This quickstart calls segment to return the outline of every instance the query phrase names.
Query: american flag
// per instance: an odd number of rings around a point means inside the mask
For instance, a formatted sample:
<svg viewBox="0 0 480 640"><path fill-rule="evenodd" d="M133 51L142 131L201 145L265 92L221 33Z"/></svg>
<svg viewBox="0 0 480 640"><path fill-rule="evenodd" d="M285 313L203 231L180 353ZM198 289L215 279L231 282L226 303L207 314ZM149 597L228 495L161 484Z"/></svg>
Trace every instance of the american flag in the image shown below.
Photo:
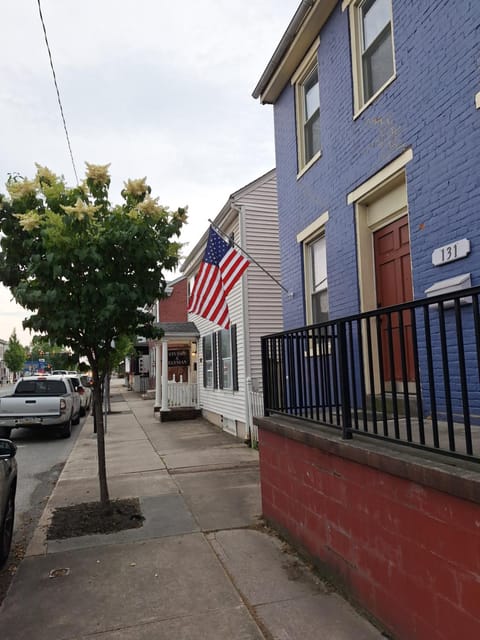
<svg viewBox="0 0 480 640"><path fill-rule="evenodd" d="M218 234L213 227L210 227L209 237L205 253L190 297L189 312L200 316L213 322L226 329L230 327L229 311L226 298L251 262L237 251Z"/></svg>

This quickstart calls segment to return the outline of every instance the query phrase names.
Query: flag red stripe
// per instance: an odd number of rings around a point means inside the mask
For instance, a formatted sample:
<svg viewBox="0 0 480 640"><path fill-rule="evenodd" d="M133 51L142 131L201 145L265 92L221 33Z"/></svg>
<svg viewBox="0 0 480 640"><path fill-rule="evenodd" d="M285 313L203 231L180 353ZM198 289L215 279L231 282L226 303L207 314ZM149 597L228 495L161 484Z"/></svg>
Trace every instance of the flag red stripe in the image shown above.
<svg viewBox="0 0 480 640"><path fill-rule="evenodd" d="M215 267L206 263L202 263L202 264L195 280L194 287L191 296L189 308L189 311L198 315L199 310L203 302L204 293L208 288L208 281L212 274L211 272L216 269Z"/></svg>
<svg viewBox="0 0 480 640"><path fill-rule="evenodd" d="M249 260L237 252L232 248L224 257L220 263L220 267L224 288L226 295L231 291L236 283L250 264Z"/></svg>
<svg viewBox="0 0 480 640"><path fill-rule="evenodd" d="M205 318L225 328L229 327L229 313L218 267L203 262L196 280L189 308L190 312Z"/></svg>
<svg viewBox="0 0 480 640"><path fill-rule="evenodd" d="M230 322L228 306L226 298L245 271L251 262L231 246L226 252L226 243L222 241L216 232L211 227L205 255L195 280L189 303L188 311L193 314L198 315L217 324L227 330L230 326ZM224 256L220 260L220 255Z"/></svg>

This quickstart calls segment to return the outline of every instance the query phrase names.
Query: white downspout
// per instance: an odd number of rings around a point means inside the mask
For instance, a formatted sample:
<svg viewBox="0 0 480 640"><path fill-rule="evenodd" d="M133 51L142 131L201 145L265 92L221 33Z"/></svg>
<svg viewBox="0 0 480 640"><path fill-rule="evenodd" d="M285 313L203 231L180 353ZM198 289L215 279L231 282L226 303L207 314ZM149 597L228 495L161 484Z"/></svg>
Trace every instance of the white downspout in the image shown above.
<svg viewBox="0 0 480 640"><path fill-rule="evenodd" d="M248 270L247 268L242 279L242 303L243 325L243 340L245 387L245 396L244 400L245 406L246 432L246 438L251 440L252 419L251 415L250 404L251 373L250 366L249 331L248 308ZM238 213L239 218L240 240L240 245L248 250L246 240L245 217L245 210L242 204L239 208L233 207Z"/></svg>
<svg viewBox="0 0 480 640"><path fill-rule="evenodd" d="M157 340L155 347L155 397L154 412L158 412L160 410L161 402L161 343Z"/></svg>
<svg viewBox="0 0 480 640"><path fill-rule="evenodd" d="M157 340L155 347L155 394L154 413L160 411L161 401L161 350L160 341ZM161 301L157 300L157 323L160 323L160 302Z"/></svg>

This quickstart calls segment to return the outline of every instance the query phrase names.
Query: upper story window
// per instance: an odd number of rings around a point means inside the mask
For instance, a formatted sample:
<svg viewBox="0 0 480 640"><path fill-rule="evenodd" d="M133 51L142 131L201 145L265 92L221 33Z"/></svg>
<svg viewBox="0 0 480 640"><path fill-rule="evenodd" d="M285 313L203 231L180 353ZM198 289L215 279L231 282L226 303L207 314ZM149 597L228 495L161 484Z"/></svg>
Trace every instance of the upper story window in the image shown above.
<svg viewBox="0 0 480 640"><path fill-rule="evenodd" d="M304 83L300 85L302 97L302 121L303 133L304 153L303 164L307 164L315 155L320 149L320 108L319 93L318 68L316 65L310 73Z"/></svg>
<svg viewBox="0 0 480 640"><path fill-rule="evenodd" d="M314 43L309 53L292 78L292 83L295 87L297 136L298 168L300 173L311 165L320 155L320 99L317 54L319 40Z"/></svg>
<svg viewBox="0 0 480 640"><path fill-rule="evenodd" d="M358 111L377 95L395 75L392 16L391 0L360 0L350 5L350 19L352 38L352 55L354 82L355 109Z"/></svg>

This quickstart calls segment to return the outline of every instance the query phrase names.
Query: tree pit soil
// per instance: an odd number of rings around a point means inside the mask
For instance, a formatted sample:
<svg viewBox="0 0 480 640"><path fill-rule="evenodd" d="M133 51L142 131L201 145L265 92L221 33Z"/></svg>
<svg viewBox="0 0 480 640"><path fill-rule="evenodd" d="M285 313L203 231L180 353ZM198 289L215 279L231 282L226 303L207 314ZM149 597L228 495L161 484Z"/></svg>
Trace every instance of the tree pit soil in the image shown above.
<svg viewBox="0 0 480 640"><path fill-rule="evenodd" d="M140 504L138 498L110 500L110 509L106 509L100 502L91 502L57 508L54 512L47 533L47 539L54 540L97 534L108 534L134 528L140 528L143 524L144 518L141 513Z"/></svg>

